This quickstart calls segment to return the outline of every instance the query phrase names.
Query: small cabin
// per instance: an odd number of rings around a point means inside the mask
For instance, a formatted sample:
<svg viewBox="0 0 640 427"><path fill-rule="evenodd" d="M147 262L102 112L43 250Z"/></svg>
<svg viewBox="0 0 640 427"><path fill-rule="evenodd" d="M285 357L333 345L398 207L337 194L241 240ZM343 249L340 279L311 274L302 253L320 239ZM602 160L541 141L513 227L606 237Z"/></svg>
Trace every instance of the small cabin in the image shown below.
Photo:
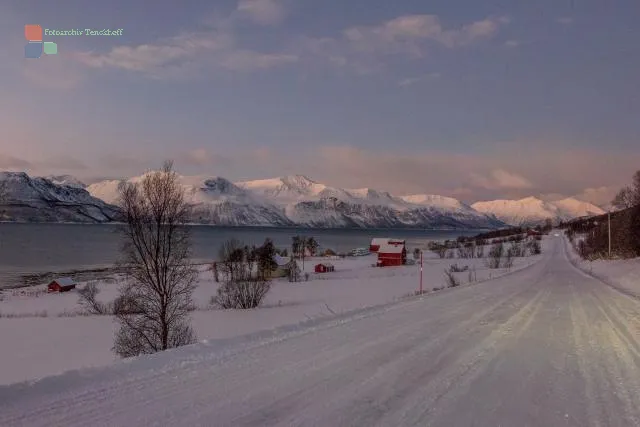
<svg viewBox="0 0 640 427"><path fill-rule="evenodd" d="M376 265L380 267L393 266L399 266L407 264L407 253L406 248L404 244L391 244L387 243L380 246L378 250L378 259Z"/></svg>
<svg viewBox="0 0 640 427"><path fill-rule="evenodd" d="M76 285L72 278L68 277L59 278L55 279L49 283L47 288L49 292L66 292L75 289Z"/></svg>
<svg viewBox="0 0 640 427"><path fill-rule="evenodd" d="M327 263L320 263L315 266L315 272L317 273L321 273L334 272L335 270L335 266L334 268L333 264Z"/></svg>

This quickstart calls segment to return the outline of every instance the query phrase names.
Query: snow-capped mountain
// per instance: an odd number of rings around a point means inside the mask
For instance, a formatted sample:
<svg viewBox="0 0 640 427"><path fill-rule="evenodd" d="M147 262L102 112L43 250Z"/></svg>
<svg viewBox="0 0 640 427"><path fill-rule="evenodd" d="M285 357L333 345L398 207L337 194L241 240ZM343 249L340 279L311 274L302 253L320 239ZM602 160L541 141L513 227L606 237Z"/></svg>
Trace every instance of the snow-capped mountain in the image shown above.
<svg viewBox="0 0 640 427"><path fill-rule="evenodd" d="M437 196L422 195L398 197L386 192L368 188L356 189L343 189L316 182L302 175L295 175L271 179L241 182L235 183L241 188L263 197L280 206L288 218L298 225L317 227L381 227L456 228L490 228L504 225L495 218L482 214L456 200Z"/></svg>
<svg viewBox="0 0 640 427"><path fill-rule="evenodd" d="M180 176L179 180L193 209L192 223L234 226L245 225L276 226L414 228L494 228L510 224L516 225L537 223L549 218L556 220L604 213L597 206L571 198L549 203L532 197L520 200L500 200L476 203L470 206L452 198L435 195L421 194L397 196L390 193L369 188L347 189L329 186L312 180L301 174L276 178L234 183L222 177L192 176ZM118 188L124 180L107 180L86 186L78 180L68 175L33 178L24 173L1 172L0 180L6 187L4 201L0 201L0 220L27 221L107 222L116 219ZM143 175L125 180L136 183L143 179Z"/></svg>
<svg viewBox="0 0 640 427"><path fill-rule="evenodd" d="M316 182L302 175L293 175L276 178L241 182L236 183L237 186L253 193L274 201L280 204L287 204L305 201L316 201L333 197L341 200L345 200L353 197L348 193L342 189L327 186Z"/></svg>
<svg viewBox="0 0 640 427"><path fill-rule="evenodd" d="M50 175L43 178L45 178L57 185L67 186L79 188L86 188L86 184L74 177L70 175Z"/></svg>
<svg viewBox="0 0 640 427"><path fill-rule="evenodd" d="M570 219L585 216L589 216L600 215L606 213L602 208L591 203L572 198L567 198L565 199L552 202L558 209L561 216L566 219Z"/></svg>
<svg viewBox="0 0 640 427"><path fill-rule="evenodd" d="M75 185L60 185L46 178L32 178L23 172L0 172L0 182L3 194L0 203L0 220L6 221L29 222L81 222L85 223L98 222L108 222L114 220L117 214L116 209L103 201L90 195L86 190Z"/></svg>
<svg viewBox="0 0 640 427"><path fill-rule="evenodd" d="M329 227L414 227L437 228L489 228L504 225L495 218L479 213L457 201L436 196L424 196L418 202L413 203L385 192L369 189L348 190L319 183L301 175L296 175L270 179L233 183L221 177L179 177L194 212L192 221L196 223L227 225L259 225ZM115 180L95 183L86 188L90 193L108 203L117 202L118 187L122 181ZM143 177L134 177L129 182L139 182Z"/></svg>
<svg viewBox="0 0 640 427"><path fill-rule="evenodd" d="M546 202L534 197L529 197L519 200L498 200L474 203L471 207L477 211L493 215L502 221L510 225L531 225L539 223L549 219L555 222L562 220L566 220L583 216L596 215L604 213L602 209L590 203L577 200L578 199L570 198L552 202Z"/></svg>
<svg viewBox="0 0 640 427"><path fill-rule="evenodd" d="M260 197L237 186L224 178L195 176L191 177L180 176L179 180L184 190L187 201L192 205L192 222L202 224L211 224L233 226L243 225L284 226L294 225L284 214L281 209ZM118 187L124 181L114 180L95 183L86 188L94 196L103 200L108 203L116 203L118 196ZM143 176L130 178L128 181L134 183L142 181Z"/></svg>

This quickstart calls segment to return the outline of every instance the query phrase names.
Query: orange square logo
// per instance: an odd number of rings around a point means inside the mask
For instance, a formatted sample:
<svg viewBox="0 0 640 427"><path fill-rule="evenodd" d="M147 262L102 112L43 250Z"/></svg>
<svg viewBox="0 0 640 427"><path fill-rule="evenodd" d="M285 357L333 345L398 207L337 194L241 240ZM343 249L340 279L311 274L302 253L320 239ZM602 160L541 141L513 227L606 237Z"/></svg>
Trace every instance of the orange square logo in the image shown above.
<svg viewBox="0 0 640 427"><path fill-rule="evenodd" d="M39 25L35 25L31 24L33 25L25 25L25 36L28 41L42 41L43 39L43 34L42 27Z"/></svg>

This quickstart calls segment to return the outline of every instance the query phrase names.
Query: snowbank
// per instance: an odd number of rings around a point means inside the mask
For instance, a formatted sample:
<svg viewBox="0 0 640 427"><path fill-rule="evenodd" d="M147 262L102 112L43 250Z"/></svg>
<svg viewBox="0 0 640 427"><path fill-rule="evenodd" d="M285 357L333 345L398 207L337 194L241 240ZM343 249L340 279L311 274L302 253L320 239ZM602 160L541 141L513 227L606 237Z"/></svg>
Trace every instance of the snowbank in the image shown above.
<svg viewBox="0 0 640 427"><path fill-rule="evenodd" d="M640 298L640 258L630 259L599 260L591 261L587 261L580 258L580 257L565 237L565 245L567 252L569 258L574 265L585 272L626 293Z"/></svg>

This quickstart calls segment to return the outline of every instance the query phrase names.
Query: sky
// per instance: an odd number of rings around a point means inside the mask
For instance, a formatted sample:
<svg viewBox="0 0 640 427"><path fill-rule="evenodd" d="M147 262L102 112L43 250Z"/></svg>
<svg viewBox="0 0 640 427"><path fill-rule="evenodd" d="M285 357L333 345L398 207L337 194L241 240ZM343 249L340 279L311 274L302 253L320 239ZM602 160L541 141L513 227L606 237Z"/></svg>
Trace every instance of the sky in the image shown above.
<svg viewBox="0 0 640 427"><path fill-rule="evenodd" d="M186 0L179 4L167 0L55 1L16 0L0 3L0 34L5 42L0 52L0 169L26 171L32 175L71 174L87 182L138 175L170 158L180 174L221 176L236 181L300 174L330 185L348 188L369 187L401 194L428 193L455 197L467 201L535 196L551 199L573 195L600 204L608 202L615 191L628 182L640 163L640 3L632 0L455 0ZM31 60L24 57L24 24L38 24L49 30L122 29L121 35L43 36L58 45L58 53Z"/></svg>

